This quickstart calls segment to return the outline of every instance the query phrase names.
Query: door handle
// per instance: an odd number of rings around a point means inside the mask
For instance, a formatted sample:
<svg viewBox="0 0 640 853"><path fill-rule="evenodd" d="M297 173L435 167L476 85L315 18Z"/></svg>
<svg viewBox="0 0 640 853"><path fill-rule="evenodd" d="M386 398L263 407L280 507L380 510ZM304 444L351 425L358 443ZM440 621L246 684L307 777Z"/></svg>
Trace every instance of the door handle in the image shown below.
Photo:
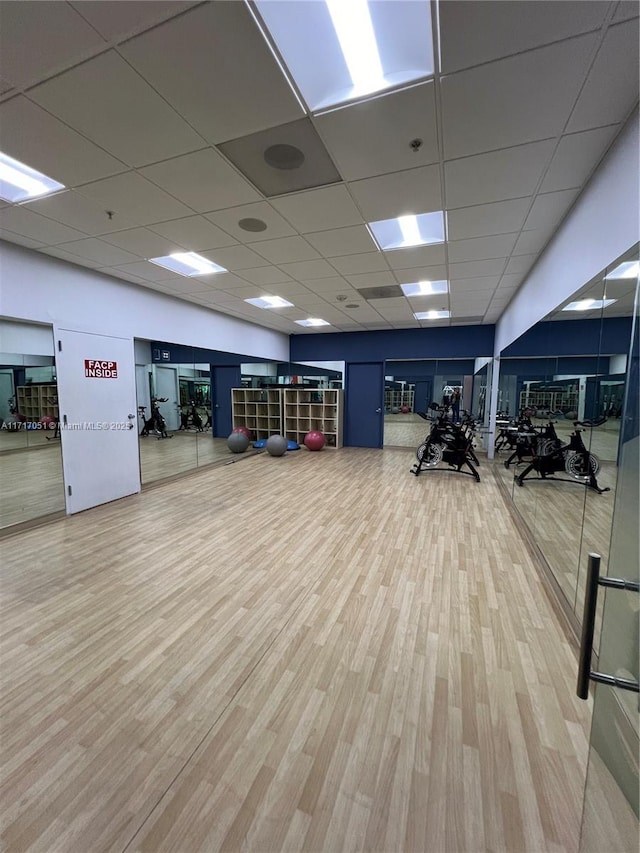
<svg viewBox="0 0 640 853"><path fill-rule="evenodd" d="M380 407L379 406L376 410L376 413L380 413L382 412L382 408Z"/></svg>
<svg viewBox="0 0 640 853"><path fill-rule="evenodd" d="M128 414L127 416L129 420L132 420L136 417L132 414Z"/></svg>
<svg viewBox="0 0 640 853"><path fill-rule="evenodd" d="M602 586L622 590L640 592L640 585L636 582L618 578L600 578L600 570L601 556L590 552L588 562L579 663L576 693L579 698L584 700L588 698L589 680L637 693L640 689L638 681L620 678L604 673L591 670L591 663L598 591L598 587Z"/></svg>

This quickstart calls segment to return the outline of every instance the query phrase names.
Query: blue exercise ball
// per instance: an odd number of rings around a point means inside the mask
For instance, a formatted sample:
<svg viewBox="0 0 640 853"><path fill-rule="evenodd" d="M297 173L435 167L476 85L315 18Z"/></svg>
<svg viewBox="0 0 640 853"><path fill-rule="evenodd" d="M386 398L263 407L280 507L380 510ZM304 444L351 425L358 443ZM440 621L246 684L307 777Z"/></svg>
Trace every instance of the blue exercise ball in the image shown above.
<svg viewBox="0 0 640 853"><path fill-rule="evenodd" d="M246 451L250 443L250 438L243 432L236 432L234 431L228 436L227 445L230 451L234 453L241 453Z"/></svg>
<svg viewBox="0 0 640 853"><path fill-rule="evenodd" d="M272 456L279 457L284 455L287 449L288 444L287 439L280 435L272 435L267 439L266 446L267 452Z"/></svg>

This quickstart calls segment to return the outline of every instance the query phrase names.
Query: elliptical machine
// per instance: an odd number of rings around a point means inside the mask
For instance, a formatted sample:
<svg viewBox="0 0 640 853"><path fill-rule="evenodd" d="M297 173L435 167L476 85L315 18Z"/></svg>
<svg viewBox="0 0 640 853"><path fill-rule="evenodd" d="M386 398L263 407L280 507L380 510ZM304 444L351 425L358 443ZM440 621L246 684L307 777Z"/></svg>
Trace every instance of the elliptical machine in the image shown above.
<svg viewBox="0 0 640 853"><path fill-rule="evenodd" d="M442 407L433 402L429 408L438 414L437 420L433 422L430 432L423 443L416 450L417 462L410 471L418 477L422 470L435 468L440 462L446 463L450 468L440 470L449 470L474 477L475 481L480 483L480 476L473 463L479 464L473 449L473 440L475 424L467 412L462 424L455 424L447 419L447 407ZM429 420L428 414L418 413L424 420ZM461 470L465 465L469 470Z"/></svg>
<svg viewBox="0 0 640 853"><path fill-rule="evenodd" d="M597 481L596 476L600 468L600 460L585 447L581 434L584 430L582 422L574 421L574 429L567 444L563 445L558 442L555 446L546 445L540 449L536 449L532 460L522 473L514 477L518 486L523 487L525 478L534 471L539 475L535 479L564 481L581 483L600 494L610 491L609 487L601 488ZM566 472L572 479L551 476L560 472Z"/></svg>

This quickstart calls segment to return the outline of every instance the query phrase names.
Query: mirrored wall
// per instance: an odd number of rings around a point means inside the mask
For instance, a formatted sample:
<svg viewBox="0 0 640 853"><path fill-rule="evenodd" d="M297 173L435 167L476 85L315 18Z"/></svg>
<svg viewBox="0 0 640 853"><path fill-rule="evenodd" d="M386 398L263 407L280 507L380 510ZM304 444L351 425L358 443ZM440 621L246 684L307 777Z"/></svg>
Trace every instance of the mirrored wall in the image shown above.
<svg viewBox="0 0 640 853"><path fill-rule="evenodd" d="M287 387L342 388L343 367L342 363L318 362L303 365L284 362L265 362L253 357L166 343L136 341L136 380L141 476L142 484L160 481L206 465L224 464L238 459L227 447L227 438L234 425L231 401L231 390L241 388L266 389ZM255 452L251 445L246 454Z"/></svg>
<svg viewBox="0 0 640 853"><path fill-rule="evenodd" d="M0 528L4 529L65 510L61 444L58 423L58 400L52 328L2 321L2 345L18 351L0 352L0 477L4 487L0 491Z"/></svg>
<svg viewBox="0 0 640 853"><path fill-rule="evenodd" d="M480 377L474 383L475 363L474 359L450 360L389 360L385 364L384 429L383 446L416 448L424 439L429 427L419 413L429 413L429 408L432 403L447 407L453 420L458 420L465 410L476 414L473 404L479 401L481 384Z"/></svg>
<svg viewBox="0 0 640 853"><path fill-rule="evenodd" d="M625 405L639 390L629 382L629 353L634 305L638 286L637 267L638 247L632 249L509 347L501 355L500 364L495 469L543 555L577 624L582 618L587 557L591 551L602 555L602 573L607 571Z"/></svg>

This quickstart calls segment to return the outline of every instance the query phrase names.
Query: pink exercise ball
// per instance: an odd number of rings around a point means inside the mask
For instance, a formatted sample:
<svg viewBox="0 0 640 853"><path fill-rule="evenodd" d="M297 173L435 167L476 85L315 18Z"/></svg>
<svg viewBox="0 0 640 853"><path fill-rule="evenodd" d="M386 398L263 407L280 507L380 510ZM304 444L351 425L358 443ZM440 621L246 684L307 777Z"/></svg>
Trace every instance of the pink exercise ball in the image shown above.
<svg viewBox="0 0 640 853"><path fill-rule="evenodd" d="M251 441L253 436L252 432L248 427L244 426L238 426L233 429L231 433L241 433L247 436L247 438Z"/></svg>
<svg viewBox="0 0 640 853"><path fill-rule="evenodd" d="M317 451L322 449L326 443L325 437L322 432L316 430L312 430L305 435L304 439L304 443L307 448L312 451Z"/></svg>

